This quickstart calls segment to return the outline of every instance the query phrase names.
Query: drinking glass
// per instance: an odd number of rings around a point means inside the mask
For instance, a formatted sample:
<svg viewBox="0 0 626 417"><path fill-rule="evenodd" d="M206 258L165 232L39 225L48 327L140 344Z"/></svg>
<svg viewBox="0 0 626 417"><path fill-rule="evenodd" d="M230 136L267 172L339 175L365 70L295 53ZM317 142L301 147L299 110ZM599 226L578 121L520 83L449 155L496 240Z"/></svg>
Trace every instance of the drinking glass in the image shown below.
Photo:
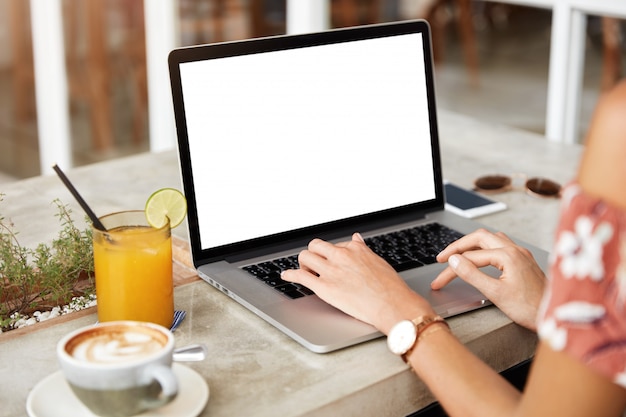
<svg viewBox="0 0 626 417"><path fill-rule="evenodd" d="M172 253L171 234L169 221L162 227L158 229L151 227L147 222L144 211L124 211L103 216L99 219L107 230L103 231L93 228L93 246L98 318L101 322L121 320L145 321L159 324L167 328L171 326L174 315Z"/></svg>

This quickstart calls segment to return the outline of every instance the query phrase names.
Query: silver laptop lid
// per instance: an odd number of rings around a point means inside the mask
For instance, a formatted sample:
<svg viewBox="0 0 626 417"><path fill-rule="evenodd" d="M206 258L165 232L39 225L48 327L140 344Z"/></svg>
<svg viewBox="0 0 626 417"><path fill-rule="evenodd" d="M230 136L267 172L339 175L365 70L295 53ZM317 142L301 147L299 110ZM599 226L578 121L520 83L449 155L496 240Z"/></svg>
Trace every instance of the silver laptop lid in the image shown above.
<svg viewBox="0 0 626 417"><path fill-rule="evenodd" d="M409 21L293 36L284 36L183 48L172 51L169 61L184 188L189 204L188 216L191 248L196 265L222 259L235 260L272 251L284 244L302 245L315 236L331 239L347 232L377 228L390 220L414 219L428 212L444 208L433 82L429 29L426 21Z"/></svg>

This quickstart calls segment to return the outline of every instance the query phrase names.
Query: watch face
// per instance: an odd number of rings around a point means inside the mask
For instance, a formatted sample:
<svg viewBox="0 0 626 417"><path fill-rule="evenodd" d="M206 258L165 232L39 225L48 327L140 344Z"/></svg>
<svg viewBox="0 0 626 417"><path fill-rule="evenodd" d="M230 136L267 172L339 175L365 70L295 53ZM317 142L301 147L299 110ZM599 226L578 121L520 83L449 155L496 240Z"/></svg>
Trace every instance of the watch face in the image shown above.
<svg viewBox="0 0 626 417"><path fill-rule="evenodd" d="M388 346L392 353L399 355L406 353L415 343L416 339L416 329L414 323L408 320L404 320L394 325L394 326L389 333L387 340Z"/></svg>

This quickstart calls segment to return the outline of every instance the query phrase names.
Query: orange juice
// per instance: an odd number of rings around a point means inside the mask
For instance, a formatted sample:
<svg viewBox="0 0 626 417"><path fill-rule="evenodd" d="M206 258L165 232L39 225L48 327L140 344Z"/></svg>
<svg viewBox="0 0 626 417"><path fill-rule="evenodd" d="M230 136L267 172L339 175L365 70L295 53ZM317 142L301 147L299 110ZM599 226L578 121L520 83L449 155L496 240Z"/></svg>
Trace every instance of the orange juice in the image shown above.
<svg viewBox="0 0 626 417"><path fill-rule="evenodd" d="M100 218L108 232L93 229L93 245L98 317L98 321L131 320L153 322L169 328L172 324L174 312L173 291L172 249L169 223L159 230L148 226L143 211L116 213Z"/></svg>

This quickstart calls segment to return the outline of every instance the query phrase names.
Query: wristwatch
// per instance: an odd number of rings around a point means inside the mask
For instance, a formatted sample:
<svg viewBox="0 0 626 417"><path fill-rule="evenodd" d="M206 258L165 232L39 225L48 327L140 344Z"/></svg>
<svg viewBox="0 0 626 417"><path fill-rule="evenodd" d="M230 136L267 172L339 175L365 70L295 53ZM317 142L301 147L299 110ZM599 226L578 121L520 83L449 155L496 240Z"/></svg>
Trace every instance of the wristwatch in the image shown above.
<svg viewBox="0 0 626 417"><path fill-rule="evenodd" d="M401 356L404 361L408 362L407 357L415 346L421 333L428 327L435 323L442 323L447 324L441 316L438 315L434 316L421 316L412 320L403 320L394 325L388 334L387 341L388 347L392 353Z"/></svg>
<svg viewBox="0 0 626 417"><path fill-rule="evenodd" d="M417 326L412 320L402 320L393 326L388 335L387 340L388 347L393 354L400 355L406 361L406 354L410 351L417 341Z"/></svg>

